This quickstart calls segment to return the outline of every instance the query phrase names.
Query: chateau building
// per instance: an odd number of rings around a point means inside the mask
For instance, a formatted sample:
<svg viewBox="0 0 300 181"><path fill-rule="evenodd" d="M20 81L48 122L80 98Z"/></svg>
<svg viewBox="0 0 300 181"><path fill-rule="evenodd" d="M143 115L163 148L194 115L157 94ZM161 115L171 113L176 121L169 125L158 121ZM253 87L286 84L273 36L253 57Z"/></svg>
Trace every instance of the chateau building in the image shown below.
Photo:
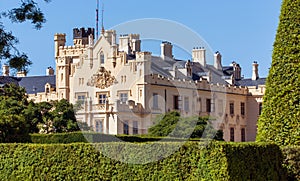
<svg viewBox="0 0 300 181"><path fill-rule="evenodd" d="M55 66L56 76L53 68L49 67L46 72L46 76L27 77L21 74L17 77L9 77L9 66L3 66L3 74L0 78L0 85L9 82L14 82L26 88L28 97L36 102L65 99L74 104L80 101L82 105L82 109L76 113L78 121L87 122L95 131L107 134L145 134L158 115L174 110L179 111L182 116L210 116L214 119L213 123L215 128L223 130L225 141L254 141L256 134L256 124L262 105L262 99L265 89L265 78L259 78L257 61L252 63L253 74L251 79L241 77L241 67L235 62L228 66L222 66L222 56L218 51L214 55L214 65L207 64L206 51L203 47L193 49L191 60L179 60L173 57L173 45L169 42L161 42L161 56L155 56L150 52L141 51L141 42L139 34L129 34L117 36L116 31L112 30L103 31L99 39L94 40L94 29L90 28L86 29L73 29L73 46L66 46L66 34L55 34L54 39L56 68Z"/></svg>

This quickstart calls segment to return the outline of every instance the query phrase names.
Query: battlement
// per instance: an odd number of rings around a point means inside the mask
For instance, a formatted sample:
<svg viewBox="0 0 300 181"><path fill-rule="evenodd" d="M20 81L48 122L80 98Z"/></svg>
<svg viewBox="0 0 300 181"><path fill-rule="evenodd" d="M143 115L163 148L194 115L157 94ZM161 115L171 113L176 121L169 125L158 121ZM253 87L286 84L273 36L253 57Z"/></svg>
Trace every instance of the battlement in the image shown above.
<svg viewBox="0 0 300 181"><path fill-rule="evenodd" d="M82 28L78 29L80 28L74 28L73 31L73 39L77 39L88 38L88 36L92 34L93 36L94 38L95 36L94 28L87 28L89 29Z"/></svg>
<svg viewBox="0 0 300 181"><path fill-rule="evenodd" d="M146 82L153 85L157 84L158 85L162 85L173 86L178 88L189 89L194 89L207 91L225 93L237 94L246 95L250 92L249 91L247 87L230 85L216 84L209 83L206 79L201 79L196 81L183 79L177 79L173 77L172 78L161 76L163 75L155 74L150 74L149 80L148 78Z"/></svg>

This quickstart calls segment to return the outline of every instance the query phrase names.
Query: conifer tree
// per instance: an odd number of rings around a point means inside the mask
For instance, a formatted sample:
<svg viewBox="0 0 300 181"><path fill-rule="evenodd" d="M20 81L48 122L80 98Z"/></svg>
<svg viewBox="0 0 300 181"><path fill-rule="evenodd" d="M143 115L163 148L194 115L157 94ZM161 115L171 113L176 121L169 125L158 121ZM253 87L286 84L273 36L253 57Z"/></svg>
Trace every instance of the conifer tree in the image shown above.
<svg viewBox="0 0 300 181"><path fill-rule="evenodd" d="M293 145L300 144L300 79L300 7L300 0L283 0L281 11L280 19L275 41L273 47L272 63L266 83L266 91L263 100L263 110L258 122L258 130L257 141L262 141L273 142L279 145Z"/></svg>

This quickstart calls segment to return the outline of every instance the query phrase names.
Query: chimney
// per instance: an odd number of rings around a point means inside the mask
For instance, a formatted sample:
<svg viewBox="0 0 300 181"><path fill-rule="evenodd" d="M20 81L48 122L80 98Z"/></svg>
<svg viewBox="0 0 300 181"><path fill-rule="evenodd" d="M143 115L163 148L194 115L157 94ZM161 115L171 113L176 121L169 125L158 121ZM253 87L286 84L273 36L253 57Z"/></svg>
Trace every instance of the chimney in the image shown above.
<svg viewBox="0 0 300 181"><path fill-rule="evenodd" d="M170 42L164 41L163 43L162 41L161 48L161 58L165 59L169 59L167 58L171 59L173 58L173 54L172 50L173 46Z"/></svg>
<svg viewBox="0 0 300 181"><path fill-rule="evenodd" d="M17 73L17 77L26 77L26 74L28 74L24 71L20 71L18 72Z"/></svg>
<svg viewBox="0 0 300 181"><path fill-rule="evenodd" d="M194 48L192 51L192 57L194 62L199 62L202 66L206 67L206 51L204 47L196 47L198 48Z"/></svg>
<svg viewBox="0 0 300 181"><path fill-rule="evenodd" d="M2 67L2 70L3 76L9 76L9 66L4 64Z"/></svg>
<svg viewBox="0 0 300 181"><path fill-rule="evenodd" d="M214 67L218 70L222 70L222 65L221 61L222 57L220 53L217 51L214 55Z"/></svg>
<svg viewBox="0 0 300 181"><path fill-rule="evenodd" d="M259 65L255 60L252 65L252 80L257 80L259 78L258 71L258 65Z"/></svg>
<svg viewBox="0 0 300 181"><path fill-rule="evenodd" d="M49 76L55 75L54 74L54 70L51 66L46 69L46 75Z"/></svg>
<svg viewBox="0 0 300 181"><path fill-rule="evenodd" d="M186 76L191 77L192 77L192 62L191 64L190 60L188 60L185 65L186 71Z"/></svg>

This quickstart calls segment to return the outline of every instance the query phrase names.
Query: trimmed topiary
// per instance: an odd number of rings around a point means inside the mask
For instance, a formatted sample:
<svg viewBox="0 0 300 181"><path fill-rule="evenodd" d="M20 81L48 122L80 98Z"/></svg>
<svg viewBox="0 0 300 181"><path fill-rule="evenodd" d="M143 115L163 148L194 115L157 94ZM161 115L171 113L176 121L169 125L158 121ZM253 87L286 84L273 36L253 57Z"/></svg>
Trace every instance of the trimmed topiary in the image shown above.
<svg viewBox="0 0 300 181"><path fill-rule="evenodd" d="M282 6L279 25L273 50L272 63L266 83L266 92L264 98L264 102L262 114L258 121L258 128L257 141L262 141L273 142L279 145L300 145L300 106L299 108L300 100L300 21L300 0L284 0Z"/></svg>

